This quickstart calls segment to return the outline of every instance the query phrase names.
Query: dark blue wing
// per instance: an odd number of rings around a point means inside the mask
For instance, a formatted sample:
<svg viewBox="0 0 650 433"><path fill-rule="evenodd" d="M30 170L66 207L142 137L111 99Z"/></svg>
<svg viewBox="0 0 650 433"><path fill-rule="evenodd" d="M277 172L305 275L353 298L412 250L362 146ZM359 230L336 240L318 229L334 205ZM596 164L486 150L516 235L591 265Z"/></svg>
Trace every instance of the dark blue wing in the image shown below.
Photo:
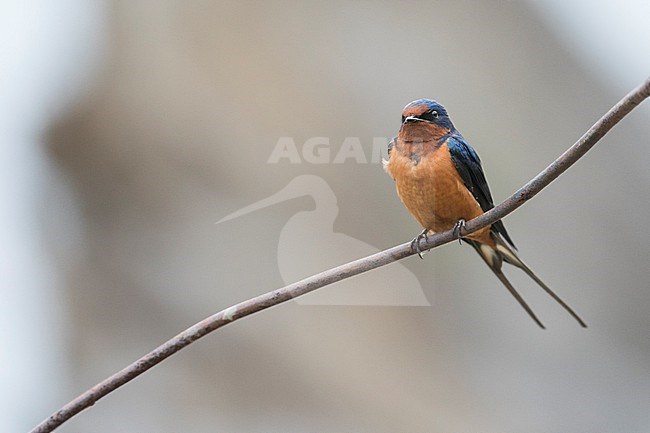
<svg viewBox="0 0 650 433"><path fill-rule="evenodd" d="M446 141L453 162L465 185L475 198L484 212L488 211L494 207L493 199L482 168L480 158L474 150L464 139L460 134L454 133ZM514 245L505 228L501 220L491 225L491 230L502 235L507 242L514 247Z"/></svg>

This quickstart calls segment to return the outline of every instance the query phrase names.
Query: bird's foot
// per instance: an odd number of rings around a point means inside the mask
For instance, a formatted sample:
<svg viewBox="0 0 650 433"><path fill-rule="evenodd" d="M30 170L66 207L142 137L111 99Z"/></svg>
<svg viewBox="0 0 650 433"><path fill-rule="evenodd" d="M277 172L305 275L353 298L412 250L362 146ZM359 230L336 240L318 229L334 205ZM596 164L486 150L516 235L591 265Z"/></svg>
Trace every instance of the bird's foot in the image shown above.
<svg viewBox="0 0 650 433"><path fill-rule="evenodd" d="M464 231L466 225L466 221L464 219L460 219L454 226L453 231L454 238L458 239L460 245L461 244L462 246L462 240L463 236L462 231Z"/></svg>
<svg viewBox="0 0 650 433"><path fill-rule="evenodd" d="M428 230L424 229L419 235L414 238L411 244L411 249L416 251L418 255L422 260L423 258L423 252L420 248L419 242L423 239L425 239L425 241L428 241Z"/></svg>

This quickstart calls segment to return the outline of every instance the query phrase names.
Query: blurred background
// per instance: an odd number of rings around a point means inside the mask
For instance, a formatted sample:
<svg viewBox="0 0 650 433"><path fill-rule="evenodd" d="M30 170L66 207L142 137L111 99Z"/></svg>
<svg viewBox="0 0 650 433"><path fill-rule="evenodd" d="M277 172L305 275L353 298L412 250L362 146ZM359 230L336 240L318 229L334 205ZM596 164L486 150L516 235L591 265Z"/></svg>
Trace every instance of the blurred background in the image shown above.
<svg viewBox="0 0 650 433"><path fill-rule="evenodd" d="M431 97L446 105L457 127L480 154L497 203L547 166L608 109L650 74L650 3L644 0L603 1L269 2L41 1L0 3L0 393L0 432L25 432L75 396L199 320L234 303L282 286L286 277L306 270L301 257L338 250L333 234L359 240L371 252L411 240L421 229L401 204L372 147L397 133L402 106L415 98ZM60 428L60 432L586 432L650 432L650 227L645 221L650 208L650 102L645 103L611 132L582 161L505 221L523 257L590 325L586 331L515 268L506 271L549 329L541 332L469 247L451 243L424 256L404 260L400 269L423 296L410 306L285 304L233 324L201 340L104 399ZM273 195L304 174L331 191L325 204L305 186L284 201L217 225L228 214ZM307 217L324 205L331 225L302 234L303 245L283 243L282 232L297 214ZM304 145L312 137L327 137L330 157L313 160ZM349 136L358 144L348 159L333 161ZM359 275L346 286L372 292L371 280ZM286 158L270 159L283 136Z"/></svg>

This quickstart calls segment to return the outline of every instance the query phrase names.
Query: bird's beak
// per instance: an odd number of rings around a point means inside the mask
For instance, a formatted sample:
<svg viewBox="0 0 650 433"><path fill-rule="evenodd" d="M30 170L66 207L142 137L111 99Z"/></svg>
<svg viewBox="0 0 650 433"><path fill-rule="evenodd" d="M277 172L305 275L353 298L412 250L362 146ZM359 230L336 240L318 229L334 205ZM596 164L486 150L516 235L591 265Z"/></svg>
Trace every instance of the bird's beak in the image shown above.
<svg viewBox="0 0 650 433"><path fill-rule="evenodd" d="M308 192L302 191L296 187L296 182L290 182L288 185L278 192L264 199L258 201L239 210L224 217L215 223L218 224L228 221L265 208L303 195L307 195Z"/></svg>
<svg viewBox="0 0 650 433"><path fill-rule="evenodd" d="M419 118L414 116L409 116L405 118L404 123L411 123L424 122L425 120Z"/></svg>

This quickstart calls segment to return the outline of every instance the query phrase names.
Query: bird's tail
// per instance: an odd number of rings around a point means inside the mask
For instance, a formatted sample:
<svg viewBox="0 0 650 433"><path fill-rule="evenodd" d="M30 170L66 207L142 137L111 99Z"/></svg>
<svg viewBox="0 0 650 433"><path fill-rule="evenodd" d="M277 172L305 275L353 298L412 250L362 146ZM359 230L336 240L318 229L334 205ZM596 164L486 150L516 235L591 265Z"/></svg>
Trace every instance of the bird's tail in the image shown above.
<svg viewBox="0 0 650 433"><path fill-rule="evenodd" d="M515 298L531 317L541 328L545 329L545 327L537 317L532 310L519 294L506 277L501 268L504 261L521 269L532 279L550 296L559 304L583 327L588 327L585 323L570 306L569 306L554 292L542 281L538 278L528 266L521 260L513 249L503 240L499 234L492 233L492 236L496 243L496 249L484 244L468 239L463 239L463 241L468 242L477 252L508 290Z"/></svg>

